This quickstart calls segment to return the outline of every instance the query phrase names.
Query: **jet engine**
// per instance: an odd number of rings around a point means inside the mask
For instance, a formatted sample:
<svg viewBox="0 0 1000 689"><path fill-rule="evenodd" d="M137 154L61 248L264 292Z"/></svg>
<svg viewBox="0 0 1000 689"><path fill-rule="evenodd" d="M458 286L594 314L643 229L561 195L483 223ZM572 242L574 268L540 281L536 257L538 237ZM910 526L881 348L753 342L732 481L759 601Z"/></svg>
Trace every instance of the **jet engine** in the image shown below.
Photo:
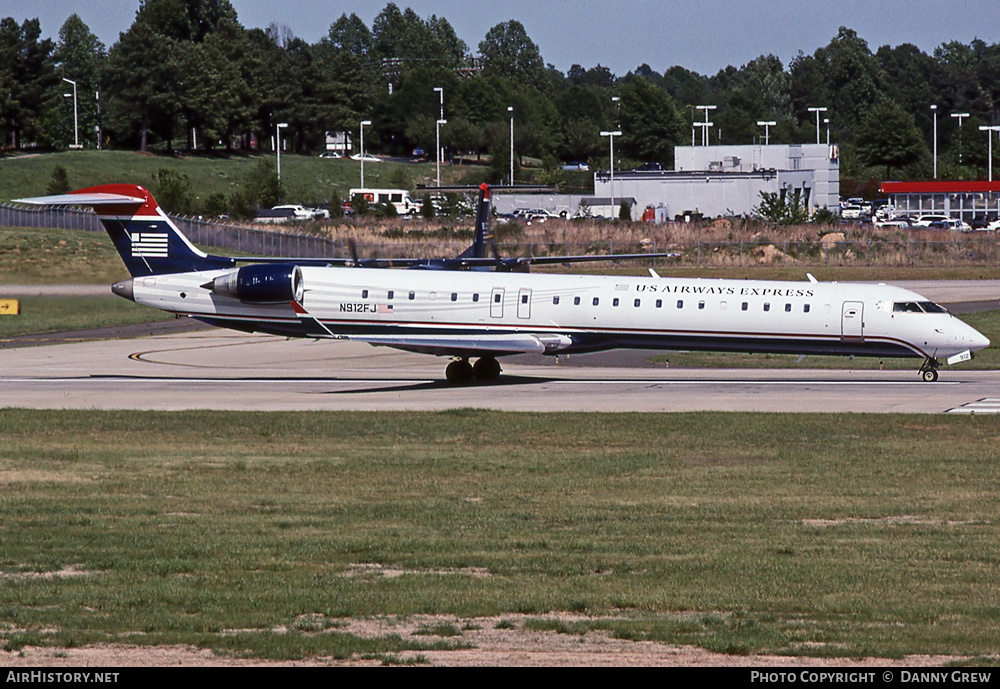
<svg viewBox="0 0 1000 689"><path fill-rule="evenodd" d="M257 264L245 266L216 278L204 286L216 294L237 299L246 304L274 304L294 301L301 302L303 298L303 281L300 267L293 264Z"/></svg>

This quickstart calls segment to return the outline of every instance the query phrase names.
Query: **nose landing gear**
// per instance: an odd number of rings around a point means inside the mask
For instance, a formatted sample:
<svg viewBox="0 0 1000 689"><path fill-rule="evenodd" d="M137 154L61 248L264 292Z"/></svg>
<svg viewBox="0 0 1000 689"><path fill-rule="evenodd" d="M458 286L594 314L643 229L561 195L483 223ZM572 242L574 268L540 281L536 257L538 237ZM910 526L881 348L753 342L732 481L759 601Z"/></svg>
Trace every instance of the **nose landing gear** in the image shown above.
<svg viewBox="0 0 1000 689"><path fill-rule="evenodd" d="M940 363L936 358L928 357L921 366L920 371L922 379L926 382L934 382L938 380L938 373L937 369L940 367Z"/></svg>

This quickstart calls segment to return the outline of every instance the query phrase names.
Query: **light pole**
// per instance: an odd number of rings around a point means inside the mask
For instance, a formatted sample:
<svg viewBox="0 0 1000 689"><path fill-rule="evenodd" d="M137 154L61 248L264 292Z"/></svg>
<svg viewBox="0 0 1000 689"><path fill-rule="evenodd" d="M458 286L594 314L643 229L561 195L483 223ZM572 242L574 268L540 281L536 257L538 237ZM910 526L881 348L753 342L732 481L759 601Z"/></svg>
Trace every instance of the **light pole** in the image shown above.
<svg viewBox="0 0 1000 689"><path fill-rule="evenodd" d="M830 142L830 118L824 118L824 123L826 126L826 144L829 148Z"/></svg>
<svg viewBox="0 0 1000 689"><path fill-rule="evenodd" d="M439 117L436 122L436 155L437 177L437 186L441 187L440 180L441 153L440 138L440 124L446 124L443 112L443 87L434 87L433 90L439 94L440 102L440 106Z"/></svg>
<svg viewBox="0 0 1000 689"><path fill-rule="evenodd" d="M614 187L614 136L620 136L622 132L618 130L614 131L601 131L599 135L609 137L610 143L610 157L609 161L611 193L611 212L613 215L615 206Z"/></svg>
<svg viewBox="0 0 1000 689"><path fill-rule="evenodd" d="M930 106L933 114L933 178L937 180L937 107L939 107L935 104Z"/></svg>
<svg viewBox="0 0 1000 689"><path fill-rule="evenodd" d="M1000 126L993 125L995 126L979 126L979 131L988 131L988 140L989 144L988 149L988 181L992 182L992 132L1000 132Z"/></svg>
<svg viewBox="0 0 1000 689"><path fill-rule="evenodd" d="M713 123L709 122L709 111L717 108L717 105L697 105L695 109L704 110L705 119L704 123L695 123L699 126L703 127L702 132L702 146L708 146L708 127L713 126Z"/></svg>
<svg viewBox="0 0 1000 689"><path fill-rule="evenodd" d="M969 117L969 113L952 113L950 117L958 119L959 127L959 153L958 160L960 166L962 163L962 125L963 119Z"/></svg>
<svg viewBox="0 0 1000 689"><path fill-rule="evenodd" d="M819 144L820 142L820 112L825 112L829 109L826 107L809 107L807 110L810 112L814 112L816 117L816 143Z"/></svg>
<svg viewBox="0 0 1000 689"><path fill-rule="evenodd" d="M372 124L370 120L362 120L360 123L360 170L361 188L365 189L364 176L365 149L364 146L364 127Z"/></svg>
<svg viewBox="0 0 1000 689"><path fill-rule="evenodd" d="M83 147L79 144L78 127L78 116L77 93L77 83L74 81L66 78L62 78L63 81L70 83L73 87L73 91L72 95L74 106L74 145L70 147L73 148L78 149ZM64 94L65 97L69 97L71 94Z"/></svg>
<svg viewBox="0 0 1000 689"><path fill-rule="evenodd" d="M276 151L277 173L278 193L278 199L280 202L281 186L281 166L280 155L281 145L280 130L288 127L288 123L277 123L276 126L275 147Z"/></svg>
<svg viewBox="0 0 1000 689"><path fill-rule="evenodd" d="M702 132L702 145L707 147L707 134L708 128L714 126L714 123L710 122L694 122L693 126L701 128Z"/></svg>
<svg viewBox="0 0 1000 689"><path fill-rule="evenodd" d="M95 95L97 115L97 121L95 125L95 129L97 136L97 150L102 150L102 144L101 140L102 136L101 125L101 118L100 95L99 91L95 91Z"/></svg>
<svg viewBox="0 0 1000 689"><path fill-rule="evenodd" d="M757 121L757 126L765 126L765 146L769 145L769 126L776 126L776 121Z"/></svg>
<svg viewBox="0 0 1000 689"><path fill-rule="evenodd" d="M616 129L621 130L621 124L620 111L621 113L620 97L616 96L612 96L611 101L617 105L616 125Z"/></svg>
<svg viewBox="0 0 1000 689"><path fill-rule="evenodd" d="M510 173L509 184L513 187L514 181L514 129L513 106L509 106L507 110L510 114Z"/></svg>
<svg viewBox="0 0 1000 689"><path fill-rule="evenodd" d="M440 187L441 185L440 171L441 161L440 128L441 125L447 124L447 120L443 119L438 119L436 122L436 145L438 153L437 162L437 186Z"/></svg>

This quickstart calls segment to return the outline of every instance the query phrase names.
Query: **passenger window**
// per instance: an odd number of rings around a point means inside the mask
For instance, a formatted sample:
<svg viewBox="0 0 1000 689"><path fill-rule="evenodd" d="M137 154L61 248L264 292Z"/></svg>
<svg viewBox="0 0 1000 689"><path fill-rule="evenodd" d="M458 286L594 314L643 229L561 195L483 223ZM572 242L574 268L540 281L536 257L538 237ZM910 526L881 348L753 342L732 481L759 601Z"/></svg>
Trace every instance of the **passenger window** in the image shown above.
<svg viewBox="0 0 1000 689"><path fill-rule="evenodd" d="M683 300L678 300L676 304L677 309L682 309L683 307Z"/></svg>
<svg viewBox="0 0 1000 689"><path fill-rule="evenodd" d="M726 301L722 301L719 305L720 310L724 310L723 311L727 309L727 303Z"/></svg>
<svg viewBox="0 0 1000 689"><path fill-rule="evenodd" d="M393 290L389 290L387 294L387 299L392 300L394 297L394 292Z"/></svg>
<svg viewBox="0 0 1000 689"><path fill-rule="evenodd" d="M558 305L560 300L560 297L558 296L554 296L553 299L553 303L554 305Z"/></svg>
<svg viewBox="0 0 1000 689"><path fill-rule="evenodd" d="M458 294L456 293L452 293L451 296L451 301L455 302L458 298Z"/></svg>
<svg viewBox="0 0 1000 689"><path fill-rule="evenodd" d="M365 289L363 290L362 291L362 297L363 299L367 299L368 297L369 290Z"/></svg>
<svg viewBox="0 0 1000 689"><path fill-rule="evenodd" d="M741 310L743 311L747 311L748 309L748 302L743 302L741 306Z"/></svg>
<svg viewBox="0 0 1000 689"><path fill-rule="evenodd" d="M574 305L580 305L581 301L581 298L579 297L574 297Z"/></svg>
<svg viewBox="0 0 1000 689"><path fill-rule="evenodd" d="M479 300L479 295L478 293L474 293L472 296L472 299L473 303L477 303Z"/></svg>
<svg viewBox="0 0 1000 689"><path fill-rule="evenodd" d="M494 294L494 303L501 303L501 296L503 296L499 293Z"/></svg>
<svg viewBox="0 0 1000 689"><path fill-rule="evenodd" d="M803 307L803 312L805 313L809 313L810 311L810 305L808 304L804 304Z"/></svg>
<svg viewBox="0 0 1000 689"><path fill-rule="evenodd" d="M521 296L521 303L523 304L527 304L528 302L528 295L526 294L522 295Z"/></svg>
<svg viewBox="0 0 1000 689"><path fill-rule="evenodd" d="M787 312L791 312L792 308L792 306L790 303L786 303L785 306L785 311Z"/></svg>
<svg viewBox="0 0 1000 689"><path fill-rule="evenodd" d="M763 308L764 311L767 312L770 310L770 304L768 303L764 303Z"/></svg>
<svg viewBox="0 0 1000 689"><path fill-rule="evenodd" d="M415 298L415 292L411 291L410 291L408 295L408 299L410 300L414 300Z"/></svg>
<svg viewBox="0 0 1000 689"><path fill-rule="evenodd" d="M655 303L655 307L659 309L660 308L662 308L662 299L657 299Z"/></svg>
<svg viewBox="0 0 1000 689"><path fill-rule="evenodd" d="M595 297L594 299L593 297L593 305L596 306L599 304L599 298Z"/></svg>
<svg viewBox="0 0 1000 689"><path fill-rule="evenodd" d="M634 300L634 305L635 307L639 307L640 305L640 298L639 300L638 298Z"/></svg>
<svg viewBox="0 0 1000 689"><path fill-rule="evenodd" d="M702 311L705 307L705 302L703 301L699 301L698 305L698 309Z"/></svg>
<svg viewBox="0 0 1000 689"><path fill-rule="evenodd" d="M613 298L613 306L615 307L619 306L620 301L619 298L615 297L617 298Z"/></svg>

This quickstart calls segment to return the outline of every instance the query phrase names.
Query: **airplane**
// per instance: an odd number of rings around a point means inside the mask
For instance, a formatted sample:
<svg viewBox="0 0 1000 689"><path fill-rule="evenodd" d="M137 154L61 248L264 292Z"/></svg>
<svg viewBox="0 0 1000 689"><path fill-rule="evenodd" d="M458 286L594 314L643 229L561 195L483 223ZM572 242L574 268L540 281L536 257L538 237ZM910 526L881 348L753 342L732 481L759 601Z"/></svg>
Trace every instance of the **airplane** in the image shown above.
<svg viewBox="0 0 1000 689"><path fill-rule="evenodd" d="M113 284L112 292L137 303L233 330L306 338L355 341L451 358L444 375L453 384L495 380L501 374L500 357L525 353L556 355L623 348L921 358L920 373L924 381L936 381L942 361L952 365L970 359L989 344L988 338L916 292L885 284L804 282L660 277L652 268L648 277L451 270L423 271L341 266L290 259L253 260L209 255L196 248L167 217L148 190L138 185L114 184L86 188L63 195L18 199L20 203L94 207L132 277Z"/></svg>

